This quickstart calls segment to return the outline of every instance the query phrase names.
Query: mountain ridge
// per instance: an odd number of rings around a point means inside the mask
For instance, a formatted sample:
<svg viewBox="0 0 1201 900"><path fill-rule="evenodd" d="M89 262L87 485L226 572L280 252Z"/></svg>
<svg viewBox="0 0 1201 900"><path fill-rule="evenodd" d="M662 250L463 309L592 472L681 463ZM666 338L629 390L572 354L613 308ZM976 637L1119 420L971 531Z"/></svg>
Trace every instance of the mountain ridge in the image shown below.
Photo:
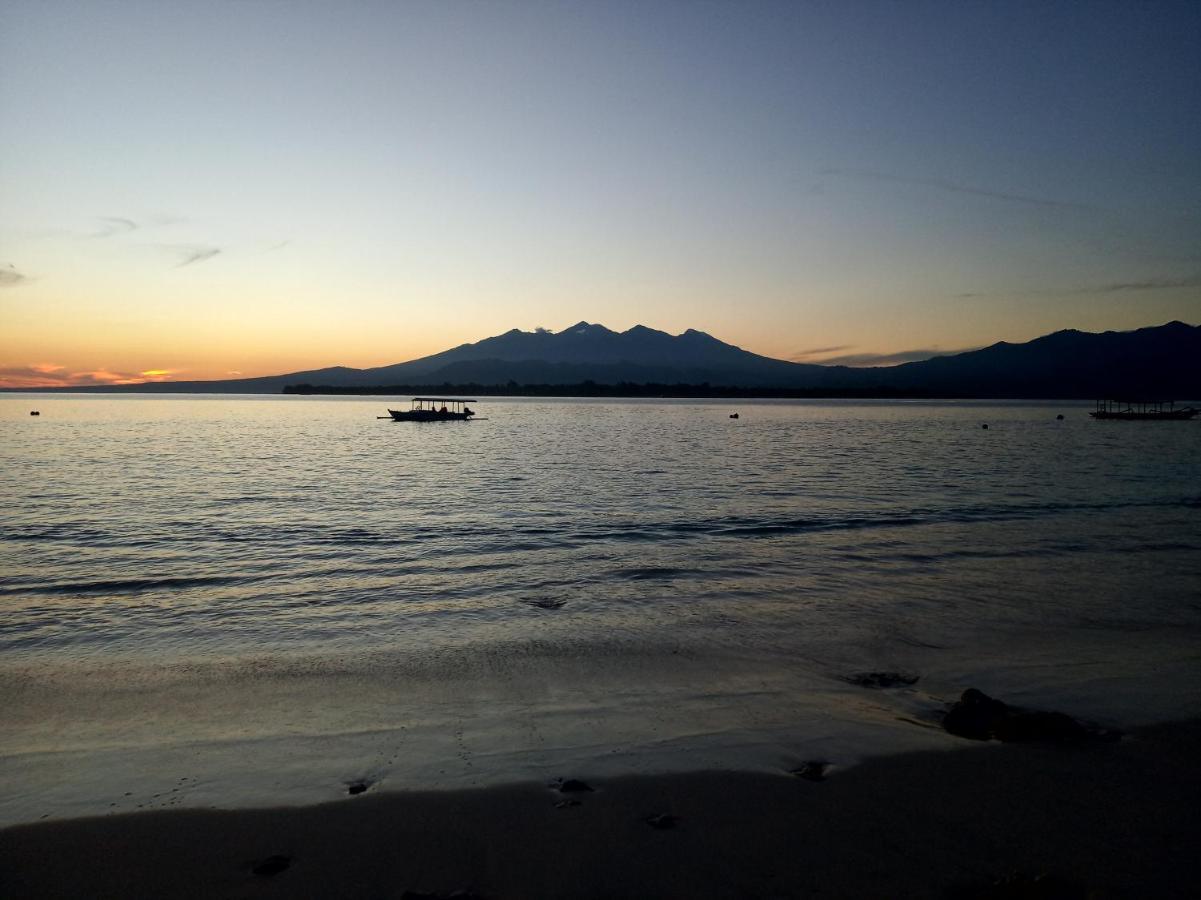
<svg viewBox="0 0 1201 900"><path fill-rule="evenodd" d="M622 333L583 320L559 332L516 329L403 363L363 369L336 366L272 376L213 381L161 382L52 390L140 392L276 393L302 384L326 391L466 384L483 386L645 383L806 391L906 393L928 396L1029 397L1093 397L1113 394L1201 398L1201 328L1178 321L1126 331L1088 332L1067 328L1020 343L1001 341L978 349L887 367L856 368L781 360L747 351L692 327L677 335L636 324Z"/></svg>

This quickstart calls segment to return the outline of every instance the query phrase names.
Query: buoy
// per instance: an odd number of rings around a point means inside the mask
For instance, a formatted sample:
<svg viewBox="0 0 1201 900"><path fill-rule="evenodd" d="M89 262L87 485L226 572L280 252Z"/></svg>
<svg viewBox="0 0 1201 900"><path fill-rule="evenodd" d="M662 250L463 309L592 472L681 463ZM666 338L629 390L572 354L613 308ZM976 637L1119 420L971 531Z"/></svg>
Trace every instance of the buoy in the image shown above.
<svg viewBox="0 0 1201 900"><path fill-rule="evenodd" d="M987 430L989 427L990 426L986 423L985 423L983 424L982 425L982 429Z"/></svg>
<svg viewBox="0 0 1201 900"><path fill-rule="evenodd" d="M32 416L40 416L40 411L34 410L30 412L31 417Z"/></svg>
<svg viewBox="0 0 1201 900"><path fill-rule="evenodd" d="M1056 419L1061 421L1065 419L1063 414L1057 414Z"/></svg>
<svg viewBox="0 0 1201 900"><path fill-rule="evenodd" d="M739 414L737 413L733 413L735 414L730 414L729 418L733 419L737 419L739 418Z"/></svg>

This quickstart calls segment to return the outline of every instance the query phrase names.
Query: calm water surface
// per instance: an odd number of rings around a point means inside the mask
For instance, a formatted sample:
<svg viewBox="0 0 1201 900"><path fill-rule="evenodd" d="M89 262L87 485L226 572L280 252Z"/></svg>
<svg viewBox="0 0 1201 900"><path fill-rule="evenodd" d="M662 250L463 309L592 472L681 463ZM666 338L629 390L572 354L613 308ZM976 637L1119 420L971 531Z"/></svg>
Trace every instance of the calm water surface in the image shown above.
<svg viewBox="0 0 1201 900"><path fill-rule="evenodd" d="M0 821L161 805L320 800L360 777L382 786L449 785L577 771L634 771L666 767L777 767L818 754L838 759L954 741L932 726L943 703L970 685L1121 725L1201 713L1201 423L1093 423L1079 404L480 400L480 422L420 424L376 420L394 400L370 398L0 396L0 776ZM911 690L865 691L844 681L852 672L897 668L923 677ZM161 783L157 798L128 788Z"/></svg>

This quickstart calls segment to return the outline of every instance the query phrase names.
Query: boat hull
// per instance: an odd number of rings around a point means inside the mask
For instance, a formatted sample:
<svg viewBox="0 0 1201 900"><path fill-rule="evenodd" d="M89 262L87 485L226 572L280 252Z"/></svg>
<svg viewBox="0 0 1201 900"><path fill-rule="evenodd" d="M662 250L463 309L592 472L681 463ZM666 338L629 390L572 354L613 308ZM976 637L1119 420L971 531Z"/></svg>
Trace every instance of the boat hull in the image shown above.
<svg viewBox="0 0 1201 900"><path fill-rule="evenodd" d="M1140 412L1108 411L1102 410L1089 413L1091 417L1098 419L1137 421L1180 420L1190 419L1198 415L1200 410L1191 407L1177 410L1154 412Z"/></svg>
<svg viewBox="0 0 1201 900"><path fill-rule="evenodd" d="M397 410L387 409L394 421L436 422L445 421L468 421L473 414L457 412L443 412L427 410Z"/></svg>

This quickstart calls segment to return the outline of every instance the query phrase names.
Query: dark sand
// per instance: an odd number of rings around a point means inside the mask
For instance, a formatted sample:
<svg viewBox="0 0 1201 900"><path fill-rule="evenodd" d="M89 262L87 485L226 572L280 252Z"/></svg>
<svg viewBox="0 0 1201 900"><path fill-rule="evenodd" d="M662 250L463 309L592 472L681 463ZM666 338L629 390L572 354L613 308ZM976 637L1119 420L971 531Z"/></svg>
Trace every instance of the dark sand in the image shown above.
<svg viewBox="0 0 1201 900"><path fill-rule="evenodd" d="M407 890L445 896L461 890L483 898L625 898L1180 897L1201 895L1201 793L1198 789L1201 723L1146 728L1117 743L1069 747L964 743L961 751L921 753L873 760L816 782L787 775L705 773L596 781L592 793L562 794L531 784L459 792L367 793L317 807L243 811L169 811L27 825L0 831L0 897L142 898L402 897ZM1042 875L1041 888L986 889L999 878ZM290 857L288 867L274 875L254 875L251 867L274 855ZM644 820L660 813L679 818L674 827L657 829ZM555 807L570 797L580 806Z"/></svg>

